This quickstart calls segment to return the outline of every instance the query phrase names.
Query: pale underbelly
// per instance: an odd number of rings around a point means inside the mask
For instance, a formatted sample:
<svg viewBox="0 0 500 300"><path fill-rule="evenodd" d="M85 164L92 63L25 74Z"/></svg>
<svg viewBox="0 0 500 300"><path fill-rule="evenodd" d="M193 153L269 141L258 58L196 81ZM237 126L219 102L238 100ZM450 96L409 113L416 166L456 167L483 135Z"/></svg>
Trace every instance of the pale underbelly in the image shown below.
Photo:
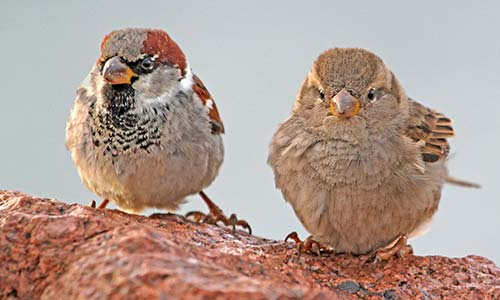
<svg viewBox="0 0 500 300"><path fill-rule="evenodd" d="M343 186L330 191L322 191L317 188L308 192L298 191L298 195L310 194L307 200L303 197L304 203L295 203L294 207L297 214L306 228L318 241L329 245L339 252L345 252L361 254L373 251L390 243L402 234L410 235L421 225L429 222L436 210L439 202L439 196L436 197L435 190L441 188L437 185L434 189L421 189L409 187L405 190L397 187L392 187L385 186L373 191L361 191L357 188L352 186Z"/></svg>
<svg viewBox="0 0 500 300"><path fill-rule="evenodd" d="M112 201L122 209L133 212L138 212L149 207L153 207L174 210L181 204L186 196L199 192L213 181L222 162L221 158L211 156L207 154L190 155L190 153L179 153L175 155L168 155L153 151L149 151L117 156L111 159L97 154L79 168L80 175L88 188L101 197Z"/></svg>

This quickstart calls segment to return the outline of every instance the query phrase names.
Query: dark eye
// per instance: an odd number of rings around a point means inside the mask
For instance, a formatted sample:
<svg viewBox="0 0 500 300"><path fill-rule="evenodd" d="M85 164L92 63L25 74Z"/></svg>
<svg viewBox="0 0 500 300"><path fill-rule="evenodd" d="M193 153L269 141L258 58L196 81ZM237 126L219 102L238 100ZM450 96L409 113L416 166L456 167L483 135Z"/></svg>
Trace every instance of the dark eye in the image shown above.
<svg viewBox="0 0 500 300"><path fill-rule="evenodd" d="M141 68L146 71L152 71L155 66L154 61L155 60L150 57L146 57L141 63Z"/></svg>
<svg viewBox="0 0 500 300"><path fill-rule="evenodd" d="M370 101L374 101L376 94L376 93L375 89L371 88L368 92L367 97Z"/></svg>
<svg viewBox="0 0 500 300"><path fill-rule="evenodd" d="M324 100L325 96L324 92L321 90L319 90L319 95L321 100Z"/></svg>

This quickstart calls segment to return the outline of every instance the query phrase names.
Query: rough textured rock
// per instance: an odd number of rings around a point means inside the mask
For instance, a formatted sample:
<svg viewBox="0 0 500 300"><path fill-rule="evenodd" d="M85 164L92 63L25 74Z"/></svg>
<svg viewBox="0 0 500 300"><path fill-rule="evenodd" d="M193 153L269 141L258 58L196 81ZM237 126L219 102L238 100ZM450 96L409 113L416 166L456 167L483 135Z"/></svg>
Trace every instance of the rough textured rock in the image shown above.
<svg viewBox="0 0 500 300"><path fill-rule="evenodd" d="M174 215L158 215L152 218L128 214L114 210L99 210L75 204L71 205L52 200L27 196L21 193L6 191L0 193L0 299L435 299L500 299L500 270L489 260L476 256L457 258L415 256L404 260L396 259L374 265L368 257L341 255L326 257L303 256L298 258L293 244L265 239L240 232L233 235L229 229L205 224L194 224Z"/></svg>

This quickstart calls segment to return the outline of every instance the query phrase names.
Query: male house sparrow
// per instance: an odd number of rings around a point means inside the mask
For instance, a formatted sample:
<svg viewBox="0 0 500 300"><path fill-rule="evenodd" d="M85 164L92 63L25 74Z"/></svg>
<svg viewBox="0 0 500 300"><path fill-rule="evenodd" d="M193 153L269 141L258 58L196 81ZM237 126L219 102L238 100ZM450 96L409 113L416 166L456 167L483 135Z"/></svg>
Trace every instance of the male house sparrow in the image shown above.
<svg viewBox="0 0 500 300"><path fill-rule="evenodd" d="M405 240L420 233L430 222L438 207L442 187L447 179L445 160L449 151L448 138L455 134L449 118L408 98L396 77L378 56L366 50L349 48L335 48L326 51L319 56L299 90L291 116L281 125L274 135L270 147L269 162L274 172L276 185L293 208L302 223L312 236L303 243L305 247L312 251L311 245L327 246L335 251L356 254L372 253L378 249L377 259L387 259L396 253L402 255L412 251ZM288 236L301 243L296 234L292 233Z"/></svg>
<svg viewBox="0 0 500 300"><path fill-rule="evenodd" d="M138 212L148 207L176 210L187 195L199 193L210 208L209 218L214 222L221 221L227 225L240 225L251 230L244 220L237 221L235 214L226 219L221 210L201 191L214 180L223 161L224 150L221 136L224 128L214 101L200 79L193 74L184 53L165 31L146 29L124 29L110 32L101 43L101 54L88 76L88 83L81 86L77 92L77 97L66 126L66 145L85 185L93 192L105 199L103 208L109 199L126 211ZM202 213L195 213L196 218Z"/></svg>

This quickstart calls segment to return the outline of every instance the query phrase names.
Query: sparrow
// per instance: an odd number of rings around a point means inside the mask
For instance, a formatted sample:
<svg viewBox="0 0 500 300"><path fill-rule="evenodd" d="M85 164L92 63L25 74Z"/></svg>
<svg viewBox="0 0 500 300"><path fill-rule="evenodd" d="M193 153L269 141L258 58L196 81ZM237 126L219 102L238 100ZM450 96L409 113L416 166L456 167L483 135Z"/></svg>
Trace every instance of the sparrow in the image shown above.
<svg viewBox="0 0 500 300"><path fill-rule="evenodd" d="M221 136L225 130L215 102L199 77L193 74L185 55L176 42L163 30L133 28L117 30L106 35L101 44L99 57L84 82L77 91L77 96L66 125L66 146L85 186L92 192L105 199L99 208L104 208L110 200L125 211L136 213L150 207L174 211L183 203L186 196L199 193L210 209L208 216L196 211L187 215L215 223L221 221L227 225L239 225L251 231L250 226L243 220L238 220L234 214L228 219L219 207L213 203L203 191L217 176L224 157L224 148Z"/></svg>
<svg viewBox="0 0 500 300"><path fill-rule="evenodd" d="M366 50L357 48L334 48L326 51L317 58L297 94L292 113L279 127L272 138L268 161L274 172L276 186L293 208L295 213L311 236L303 243L293 231L288 237L304 246L303 250L332 250L336 253L365 254L374 253L377 259L385 260L396 254L403 256L413 251L406 240L424 232L438 208L443 184L449 179L445 161L450 149L448 139L455 135L450 118L408 97L395 75L378 56Z"/></svg>

